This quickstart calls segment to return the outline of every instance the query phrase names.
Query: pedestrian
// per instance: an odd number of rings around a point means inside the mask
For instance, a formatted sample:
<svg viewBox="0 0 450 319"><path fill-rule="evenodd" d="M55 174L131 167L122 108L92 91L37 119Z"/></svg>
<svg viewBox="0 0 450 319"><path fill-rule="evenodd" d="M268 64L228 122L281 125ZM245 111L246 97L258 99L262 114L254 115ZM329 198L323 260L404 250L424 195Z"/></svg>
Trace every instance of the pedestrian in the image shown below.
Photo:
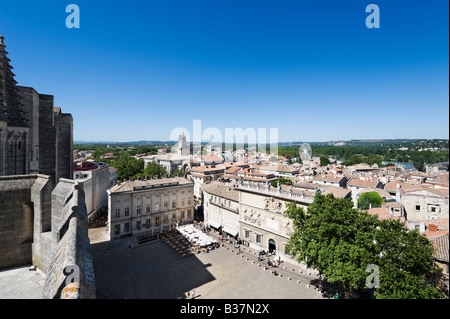
<svg viewBox="0 0 450 319"><path fill-rule="evenodd" d="M190 296L190 291L188 291L187 293L187 297L189 300Z"/></svg>

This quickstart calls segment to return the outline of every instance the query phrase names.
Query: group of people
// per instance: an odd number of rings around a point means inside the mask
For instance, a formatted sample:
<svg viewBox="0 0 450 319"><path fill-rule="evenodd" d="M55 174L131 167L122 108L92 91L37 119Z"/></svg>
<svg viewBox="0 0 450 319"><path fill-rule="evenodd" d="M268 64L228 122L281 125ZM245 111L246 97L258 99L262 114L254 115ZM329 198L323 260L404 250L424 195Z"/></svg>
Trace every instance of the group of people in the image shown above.
<svg viewBox="0 0 450 319"><path fill-rule="evenodd" d="M189 248L189 250L195 253L201 253L202 251L208 253L213 250L220 247L220 243L213 243L215 244L211 244L206 247L202 247L196 244L191 244Z"/></svg>

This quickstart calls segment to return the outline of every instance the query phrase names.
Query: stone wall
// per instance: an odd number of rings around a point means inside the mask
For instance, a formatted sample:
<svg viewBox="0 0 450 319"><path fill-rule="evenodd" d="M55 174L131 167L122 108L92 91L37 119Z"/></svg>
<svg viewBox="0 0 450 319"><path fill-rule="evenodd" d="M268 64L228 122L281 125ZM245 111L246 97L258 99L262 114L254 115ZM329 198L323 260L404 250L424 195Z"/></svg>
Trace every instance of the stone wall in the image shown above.
<svg viewBox="0 0 450 319"><path fill-rule="evenodd" d="M87 214L83 189L74 180L60 179L55 188L52 177L42 175L20 175L0 177L0 269L32 264L40 269L46 276L42 297L55 299L62 298L95 298L95 283L87 221Z"/></svg>
<svg viewBox="0 0 450 319"><path fill-rule="evenodd" d="M33 234L33 205L31 201L31 189L36 179L35 175L26 176L27 175L18 176L0 177L0 269L5 268L9 268L25 264L31 262Z"/></svg>
<svg viewBox="0 0 450 319"><path fill-rule="evenodd" d="M49 269L46 274L46 278L43 293L43 298L48 299L86 299L95 298L95 280L87 224L88 220L84 198L84 192L77 182L70 180L61 179L52 194L52 203L55 204L52 208L52 228L57 240L57 244L51 256Z"/></svg>
<svg viewBox="0 0 450 319"><path fill-rule="evenodd" d="M56 180L59 180L59 178L64 178L73 179L73 119L71 114L61 113L60 108L55 108L54 115L55 119L54 119L56 130L56 151L55 156L56 176Z"/></svg>

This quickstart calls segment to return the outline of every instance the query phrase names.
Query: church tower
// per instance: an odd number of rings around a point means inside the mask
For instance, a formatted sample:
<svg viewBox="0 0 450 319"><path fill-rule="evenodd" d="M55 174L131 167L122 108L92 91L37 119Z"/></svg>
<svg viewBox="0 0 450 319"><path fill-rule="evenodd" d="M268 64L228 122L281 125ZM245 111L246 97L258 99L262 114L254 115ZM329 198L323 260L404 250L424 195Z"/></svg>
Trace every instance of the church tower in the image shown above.
<svg viewBox="0 0 450 319"><path fill-rule="evenodd" d="M27 174L29 171L27 146L28 146L29 127L23 106L20 101L19 90L12 71L13 67L9 64L10 60L7 56L8 52L5 50L4 37L0 34L0 175L14 175Z"/></svg>
<svg viewBox="0 0 450 319"><path fill-rule="evenodd" d="M73 179L73 119L71 114L62 113L60 107L54 107L54 99L53 95L40 94L31 87L18 86L14 76L4 41L4 37L0 35L0 176L32 174L42 174L51 176L52 181L56 184L60 178Z"/></svg>

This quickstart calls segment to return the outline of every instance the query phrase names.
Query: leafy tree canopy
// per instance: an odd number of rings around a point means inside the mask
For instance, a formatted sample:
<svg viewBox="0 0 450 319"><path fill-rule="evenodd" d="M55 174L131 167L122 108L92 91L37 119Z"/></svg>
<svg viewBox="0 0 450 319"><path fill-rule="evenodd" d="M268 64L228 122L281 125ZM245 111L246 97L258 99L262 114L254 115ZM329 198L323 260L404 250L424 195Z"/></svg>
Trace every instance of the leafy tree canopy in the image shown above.
<svg viewBox="0 0 450 319"><path fill-rule="evenodd" d="M315 268L325 275L329 282L342 282L348 294L351 289L361 289L366 287L366 279L369 274L366 270L366 266L373 265L379 266L380 276L380 285L377 291L377 298L440 298L444 296L437 289L426 282L426 275L434 271L433 260L433 249L431 243L416 231L410 231L402 224L396 220L387 220L379 221L376 217L354 209L351 200L336 198L331 194L326 195L316 194L314 202L308 207L307 211L293 203L289 204L284 214L293 220L293 226L294 230L287 245L286 249L309 267Z"/></svg>
<svg viewBox="0 0 450 319"><path fill-rule="evenodd" d="M362 210L367 210L371 207L375 208L376 207L381 207L383 202L383 198L376 192L366 192L362 194L361 194L359 198L358 199L358 208Z"/></svg>

